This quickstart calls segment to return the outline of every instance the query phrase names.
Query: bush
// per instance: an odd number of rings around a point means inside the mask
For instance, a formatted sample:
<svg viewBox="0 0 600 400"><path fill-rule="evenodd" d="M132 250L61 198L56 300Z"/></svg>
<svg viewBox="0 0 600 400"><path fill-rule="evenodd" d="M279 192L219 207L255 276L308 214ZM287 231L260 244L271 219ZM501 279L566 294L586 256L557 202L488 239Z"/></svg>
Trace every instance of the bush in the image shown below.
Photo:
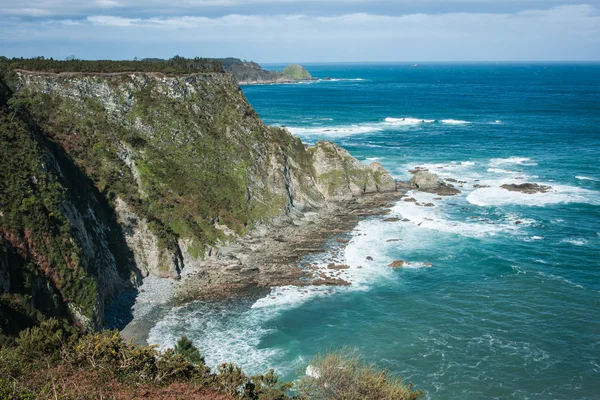
<svg viewBox="0 0 600 400"><path fill-rule="evenodd" d="M26 329L20 332L19 336L16 341L19 347L19 351L24 361L39 361L46 360L48 363L50 360L55 361L59 359L60 355L60 350L67 334L57 319L53 318L42 322L39 326Z"/></svg>
<svg viewBox="0 0 600 400"><path fill-rule="evenodd" d="M188 362L194 365L203 365L205 362L204 357L201 356L198 350L186 336L182 336L177 342L174 349L176 354L183 356Z"/></svg>
<svg viewBox="0 0 600 400"><path fill-rule="evenodd" d="M312 371L301 378L298 383L298 391L302 399L321 400L416 400L424 397L424 393L420 390L416 391L412 390L412 384L404 385L403 380L390 375L387 370L379 370L372 365L365 363L356 352L348 349L344 349L340 351L324 355L318 355L311 363Z"/></svg>

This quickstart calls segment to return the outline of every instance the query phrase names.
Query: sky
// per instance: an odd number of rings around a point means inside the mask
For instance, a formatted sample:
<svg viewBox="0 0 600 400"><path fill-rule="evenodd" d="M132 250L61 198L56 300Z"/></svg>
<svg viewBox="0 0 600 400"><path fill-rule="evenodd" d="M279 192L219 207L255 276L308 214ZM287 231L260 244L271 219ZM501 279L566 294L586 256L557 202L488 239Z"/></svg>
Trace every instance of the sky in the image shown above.
<svg viewBox="0 0 600 400"><path fill-rule="evenodd" d="M481 61L600 61L600 0L590 0L583 2L558 0L209 0L0 0L0 54L9 57L45 56L60 59L73 55L82 59L127 59L151 57L168 58L177 55L188 57L233 57L265 63L306 62Z"/></svg>

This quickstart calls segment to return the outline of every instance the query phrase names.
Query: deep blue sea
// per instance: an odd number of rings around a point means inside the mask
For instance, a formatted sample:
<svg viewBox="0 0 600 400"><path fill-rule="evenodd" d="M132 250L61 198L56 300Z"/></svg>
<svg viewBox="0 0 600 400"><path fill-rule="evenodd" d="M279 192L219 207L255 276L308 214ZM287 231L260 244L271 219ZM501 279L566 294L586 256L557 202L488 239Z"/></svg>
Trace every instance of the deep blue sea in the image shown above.
<svg viewBox="0 0 600 400"><path fill-rule="evenodd" d="M398 179L409 180L411 168L425 167L444 178L456 179L462 194L437 200L435 195L412 193L418 201L435 203L435 208L399 201L391 214L411 222L383 222L381 216L360 222L337 258L353 267L344 276L354 284L349 288L300 289L292 287L275 289L270 295L217 303L193 303L173 310L151 330L150 341L170 346L182 333L193 339L212 366L233 359L251 373L274 368L287 380L299 376L315 353L347 346L358 349L365 358L411 381L432 399L600 399L600 64L377 64L306 65L313 76L334 78L307 83L242 87L247 98L266 123L285 126L309 145L321 139L341 144L364 163L379 162ZM501 184L526 182L552 186L548 193L522 194L500 188ZM386 267L395 258L411 263L404 268L395 270ZM326 255L312 261L325 263Z"/></svg>

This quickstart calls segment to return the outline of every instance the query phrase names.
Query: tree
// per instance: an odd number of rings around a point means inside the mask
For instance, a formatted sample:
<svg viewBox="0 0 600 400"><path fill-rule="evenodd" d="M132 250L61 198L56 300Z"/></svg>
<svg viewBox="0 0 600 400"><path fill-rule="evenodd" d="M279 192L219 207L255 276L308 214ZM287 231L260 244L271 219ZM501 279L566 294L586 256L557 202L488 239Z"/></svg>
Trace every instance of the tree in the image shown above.
<svg viewBox="0 0 600 400"><path fill-rule="evenodd" d="M190 363L195 365L204 364L205 361L198 350L193 344L186 336L182 336L177 342L174 349L176 354L180 354L182 356Z"/></svg>

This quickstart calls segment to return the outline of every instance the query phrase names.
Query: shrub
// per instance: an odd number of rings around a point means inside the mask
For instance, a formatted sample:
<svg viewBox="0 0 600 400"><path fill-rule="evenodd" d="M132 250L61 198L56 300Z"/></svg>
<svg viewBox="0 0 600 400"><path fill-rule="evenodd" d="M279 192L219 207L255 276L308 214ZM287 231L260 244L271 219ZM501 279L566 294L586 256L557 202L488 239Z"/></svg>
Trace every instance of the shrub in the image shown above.
<svg viewBox="0 0 600 400"><path fill-rule="evenodd" d="M372 365L364 362L355 351L346 349L324 355L317 355L311 364L312 372L302 377L298 383L298 391L302 399L321 400L416 400L424 397L424 393L420 390L416 391L412 390L412 384L404 385L403 380L390 375L387 370L379 370Z"/></svg>
<svg viewBox="0 0 600 400"><path fill-rule="evenodd" d="M198 350L186 336L182 336L177 342L174 349L176 354L183 356L188 362L194 365L203 365L205 362L204 357L201 356Z"/></svg>
<svg viewBox="0 0 600 400"><path fill-rule="evenodd" d="M252 388L254 397L249 397L264 400L281 400L288 399L288 397L285 393L293 387L293 383L287 383L279 382L279 377L275 374L273 368L266 373L267 374L253 376L251 380L253 384Z"/></svg>
<svg viewBox="0 0 600 400"><path fill-rule="evenodd" d="M231 396L235 396L246 389L246 385L249 381L248 377L243 372L241 368L232 363L222 363L217 368L218 372L217 381L219 385L225 393Z"/></svg>
<svg viewBox="0 0 600 400"><path fill-rule="evenodd" d="M60 350L66 337L66 333L58 320L52 318L42 322L39 326L26 329L20 332L19 336L16 341L19 347L19 351L24 361L35 361L48 360L56 361L60 356Z"/></svg>

